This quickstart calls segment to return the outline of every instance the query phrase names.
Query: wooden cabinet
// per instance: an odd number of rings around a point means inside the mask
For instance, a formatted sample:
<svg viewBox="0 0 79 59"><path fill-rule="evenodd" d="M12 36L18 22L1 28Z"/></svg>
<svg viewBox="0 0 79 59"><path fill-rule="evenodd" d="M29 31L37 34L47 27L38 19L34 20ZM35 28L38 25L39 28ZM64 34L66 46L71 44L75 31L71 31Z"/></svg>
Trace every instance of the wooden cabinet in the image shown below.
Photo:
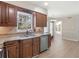
<svg viewBox="0 0 79 59"><path fill-rule="evenodd" d="M48 37L48 47L52 46L51 45L51 34L49 34Z"/></svg>
<svg viewBox="0 0 79 59"><path fill-rule="evenodd" d="M17 22L16 18L17 20L17 11L15 6L8 4L6 4L6 20L5 20L7 25L10 26L16 26L17 25L16 20Z"/></svg>
<svg viewBox="0 0 79 59"><path fill-rule="evenodd" d="M16 21L17 17L17 11L25 12L28 13L33 14L33 12L35 13L36 21L36 26L39 27L46 27L47 25L47 15L40 13L32 11L33 10L26 9L16 6L14 6L14 5L3 2L0 1L0 26L16 26L17 24L17 19Z"/></svg>
<svg viewBox="0 0 79 59"><path fill-rule="evenodd" d="M17 11L23 12L31 14L34 12L32 10L26 9L19 7L17 7Z"/></svg>
<svg viewBox="0 0 79 59"><path fill-rule="evenodd" d="M47 15L43 15L44 19L44 27L48 26L47 25Z"/></svg>
<svg viewBox="0 0 79 59"><path fill-rule="evenodd" d="M16 7L10 4L5 3L0 1L0 26L16 26L16 18L17 12L16 11Z"/></svg>
<svg viewBox="0 0 79 59"><path fill-rule="evenodd" d="M0 2L0 26L6 25L5 24L5 3Z"/></svg>
<svg viewBox="0 0 79 59"><path fill-rule="evenodd" d="M47 15L36 12L35 14L36 20L36 27L46 27L47 25Z"/></svg>
<svg viewBox="0 0 79 59"><path fill-rule="evenodd" d="M19 42L17 41L8 41L10 42L5 42L4 45L4 57L9 58L19 58Z"/></svg>
<svg viewBox="0 0 79 59"><path fill-rule="evenodd" d="M4 52L4 57L9 58L31 58L32 57L40 54L40 47L41 49L40 44L41 44L40 37L34 37L36 38L32 38L20 40L16 40L12 41L4 42L4 50L3 48ZM47 47L50 47L51 45L51 35L48 35L48 42L47 46L48 45ZM44 40L44 44L45 43L47 43L47 40L46 42Z"/></svg>
<svg viewBox="0 0 79 59"><path fill-rule="evenodd" d="M0 1L0 26L17 26L17 11L20 11L32 14L33 11L26 9L16 6L14 6L14 5L3 2Z"/></svg>
<svg viewBox="0 0 79 59"><path fill-rule="evenodd" d="M21 50L22 52L22 58L31 58L32 56L32 39L26 39L21 42L22 46Z"/></svg>
<svg viewBox="0 0 79 59"><path fill-rule="evenodd" d="M33 56L35 56L39 54L40 50L39 51L40 47L40 38L38 37L34 38L33 39Z"/></svg>
<svg viewBox="0 0 79 59"><path fill-rule="evenodd" d="M20 44L21 48L21 51L20 49L21 53L20 54L21 58L30 58L39 54L40 45L39 47L40 43L40 40L39 42L40 38L38 37L36 37L32 39L26 39L21 41L21 46Z"/></svg>

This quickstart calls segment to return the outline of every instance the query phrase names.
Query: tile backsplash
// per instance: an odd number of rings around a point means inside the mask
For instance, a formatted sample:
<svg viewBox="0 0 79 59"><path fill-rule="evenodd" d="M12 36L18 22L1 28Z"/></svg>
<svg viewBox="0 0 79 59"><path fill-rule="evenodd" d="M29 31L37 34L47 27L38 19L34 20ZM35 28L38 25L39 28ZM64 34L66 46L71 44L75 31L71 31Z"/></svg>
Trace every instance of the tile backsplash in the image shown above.
<svg viewBox="0 0 79 59"><path fill-rule="evenodd" d="M16 27L0 27L0 34L7 34L16 32Z"/></svg>
<svg viewBox="0 0 79 59"><path fill-rule="evenodd" d="M44 28L42 27L37 27L35 28L35 32L38 32L36 33L40 32L44 32Z"/></svg>
<svg viewBox="0 0 79 59"><path fill-rule="evenodd" d="M0 34L7 34L16 33L17 32L17 28L15 27L0 27ZM36 27L35 30L35 32L43 32L44 30L44 28L42 27Z"/></svg>

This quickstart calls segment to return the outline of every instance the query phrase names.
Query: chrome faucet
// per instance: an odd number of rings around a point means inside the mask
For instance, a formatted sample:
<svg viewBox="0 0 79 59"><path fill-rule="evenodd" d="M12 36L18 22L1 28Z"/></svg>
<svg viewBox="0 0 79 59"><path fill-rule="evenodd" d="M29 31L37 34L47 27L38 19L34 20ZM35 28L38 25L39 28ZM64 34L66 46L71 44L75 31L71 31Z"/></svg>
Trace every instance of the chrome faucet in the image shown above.
<svg viewBox="0 0 79 59"><path fill-rule="evenodd" d="M27 30L26 33L26 35L33 35L35 33L31 30Z"/></svg>
<svg viewBox="0 0 79 59"><path fill-rule="evenodd" d="M29 33L28 29L26 32L26 35L30 34Z"/></svg>

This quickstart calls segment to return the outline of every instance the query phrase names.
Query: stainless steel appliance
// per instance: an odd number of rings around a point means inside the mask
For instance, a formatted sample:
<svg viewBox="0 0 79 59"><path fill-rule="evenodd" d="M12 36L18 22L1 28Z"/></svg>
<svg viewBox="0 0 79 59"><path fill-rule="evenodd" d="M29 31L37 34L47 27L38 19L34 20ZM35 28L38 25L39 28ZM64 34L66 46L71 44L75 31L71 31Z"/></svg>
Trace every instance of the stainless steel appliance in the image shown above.
<svg viewBox="0 0 79 59"><path fill-rule="evenodd" d="M47 35L43 35L42 37L41 35L40 46L40 52L44 51L48 49L48 36Z"/></svg>

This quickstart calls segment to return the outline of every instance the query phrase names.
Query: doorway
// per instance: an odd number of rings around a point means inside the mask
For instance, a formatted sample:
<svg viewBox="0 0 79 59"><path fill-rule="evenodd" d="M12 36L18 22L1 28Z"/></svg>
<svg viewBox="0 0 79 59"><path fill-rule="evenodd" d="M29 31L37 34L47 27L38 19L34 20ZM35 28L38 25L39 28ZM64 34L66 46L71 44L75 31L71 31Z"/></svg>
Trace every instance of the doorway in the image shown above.
<svg viewBox="0 0 79 59"><path fill-rule="evenodd" d="M55 39L60 40L62 40L62 21L56 21L56 25L55 34Z"/></svg>
<svg viewBox="0 0 79 59"><path fill-rule="evenodd" d="M51 35L52 39L55 35L55 21L51 20L50 19L49 26L49 31Z"/></svg>
<svg viewBox="0 0 79 59"><path fill-rule="evenodd" d="M50 20L49 25L49 33L50 33L52 38L57 39L62 39L62 21Z"/></svg>

